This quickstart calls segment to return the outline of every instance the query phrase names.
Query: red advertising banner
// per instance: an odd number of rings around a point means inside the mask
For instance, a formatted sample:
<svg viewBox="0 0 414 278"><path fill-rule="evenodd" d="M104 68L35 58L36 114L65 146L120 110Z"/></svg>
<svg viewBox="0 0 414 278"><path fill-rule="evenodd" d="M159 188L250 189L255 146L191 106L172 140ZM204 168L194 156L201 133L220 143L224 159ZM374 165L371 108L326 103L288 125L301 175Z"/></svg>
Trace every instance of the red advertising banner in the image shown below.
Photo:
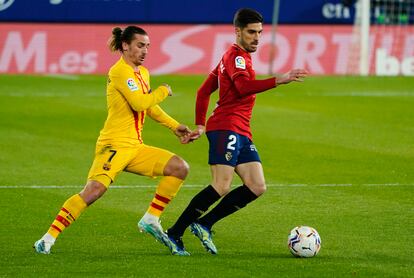
<svg viewBox="0 0 414 278"><path fill-rule="evenodd" d="M45 74L106 74L109 68L119 57L119 53L110 53L107 43L114 25L100 24L34 24L0 23L0 73ZM226 49L235 41L234 28L230 25L141 25L149 34L151 45L145 64L152 74L167 74L171 73L188 74L206 74L215 66ZM274 45L273 68L274 72L283 72L295 67L306 67L312 74L346 74L358 58L359 51L355 45L352 26L300 25L284 25L278 27ZM403 63L405 58L414 57L414 26L396 27L388 27L386 33L379 30L371 34L371 44L376 47L380 46L386 49L388 53L382 53L385 67L392 57ZM265 26L258 50L253 56L255 69L258 74L266 74L269 70L269 61L271 45L270 26ZM371 74L375 71L374 51L370 51ZM414 58L405 62L407 68L414 67Z"/></svg>

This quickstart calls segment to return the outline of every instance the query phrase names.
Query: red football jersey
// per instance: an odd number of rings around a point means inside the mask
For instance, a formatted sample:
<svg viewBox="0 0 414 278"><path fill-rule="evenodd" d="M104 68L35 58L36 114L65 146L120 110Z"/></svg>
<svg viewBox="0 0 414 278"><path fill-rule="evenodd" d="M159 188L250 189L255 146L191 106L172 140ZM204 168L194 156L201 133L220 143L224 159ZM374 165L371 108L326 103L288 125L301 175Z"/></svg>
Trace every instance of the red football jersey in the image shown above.
<svg viewBox="0 0 414 278"><path fill-rule="evenodd" d="M217 67L212 71L207 79L199 90L197 95L196 112L196 124L201 125L205 125L205 115L207 111L210 94L219 88L219 98L216 107L207 122L206 131L221 130L230 130L245 136L252 138L250 127L250 121L257 92L261 92L276 86L276 82L275 78L250 82L249 81L255 80L255 72L252 66L252 62L250 54L235 44L226 51ZM246 82L237 84L237 82Z"/></svg>

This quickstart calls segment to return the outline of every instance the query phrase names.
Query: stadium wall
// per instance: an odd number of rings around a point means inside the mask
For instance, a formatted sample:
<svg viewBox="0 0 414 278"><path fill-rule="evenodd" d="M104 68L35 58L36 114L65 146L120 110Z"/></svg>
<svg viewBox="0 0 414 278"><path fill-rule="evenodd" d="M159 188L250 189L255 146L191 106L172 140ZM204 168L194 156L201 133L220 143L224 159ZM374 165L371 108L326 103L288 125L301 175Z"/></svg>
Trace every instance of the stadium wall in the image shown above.
<svg viewBox="0 0 414 278"><path fill-rule="evenodd" d="M264 16L266 23L271 23L274 1L264 0L253 1L249 0L199 0L195 1L189 0L181 0L175 1L165 0L45 0L0 0L0 21L15 22L55 22L78 23L129 23L150 24L170 23L179 24L226 24L231 23L236 10L242 7L249 7L260 11ZM347 6L343 5L344 0L295 0L293 9L291 1L280 1L280 10L279 23L284 24L353 24L354 5Z"/></svg>
<svg viewBox="0 0 414 278"><path fill-rule="evenodd" d="M114 25L104 24L44 24L0 23L0 73L21 74L104 74L120 55L110 53L107 47L107 42ZM234 41L234 28L230 25L141 25L149 33L151 41L150 53L145 64L153 74L206 74L217 64L222 54ZM305 67L313 74L332 74L337 75L346 74L350 61L352 33L352 26L302 25L284 25L279 27L275 45L274 72L283 72L293 67ZM253 56L255 69L258 74L266 74L268 70L271 37L270 32L271 26L265 25L260 48ZM414 57L414 27L411 31L404 39L403 46L389 52L394 57ZM389 41L400 32L396 26L385 34L378 33L376 37L371 38L374 44L390 48ZM375 61L371 55L371 65Z"/></svg>

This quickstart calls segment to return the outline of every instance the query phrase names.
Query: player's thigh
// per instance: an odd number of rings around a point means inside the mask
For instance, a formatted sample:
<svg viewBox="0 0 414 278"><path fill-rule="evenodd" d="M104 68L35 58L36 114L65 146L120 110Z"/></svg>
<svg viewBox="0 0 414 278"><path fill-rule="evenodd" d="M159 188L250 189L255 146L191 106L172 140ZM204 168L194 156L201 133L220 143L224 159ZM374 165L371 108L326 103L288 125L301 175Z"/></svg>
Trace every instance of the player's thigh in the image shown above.
<svg viewBox="0 0 414 278"><path fill-rule="evenodd" d="M134 156L136 152L136 148L131 148L121 147L111 144L97 144L95 153L95 157L89 172L88 175L88 180L92 180L99 181L107 187L114 181L116 177L128 164Z"/></svg>
<svg viewBox="0 0 414 278"><path fill-rule="evenodd" d="M236 172L240 177L245 185L254 193L258 196L264 193L266 189L265 180L262 164L256 160L251 162L244 163L236 166Z"/></svg>
<svg viewBox="0 0 414 278"><path fill-rule="evenodd" d="M137 152L135 157L131 160L125 169L125 171L141 175L153 177L158 176L164 176L164 169L168 162L175 154L167 150L151 146L146 145L142 145Z"/></svg>

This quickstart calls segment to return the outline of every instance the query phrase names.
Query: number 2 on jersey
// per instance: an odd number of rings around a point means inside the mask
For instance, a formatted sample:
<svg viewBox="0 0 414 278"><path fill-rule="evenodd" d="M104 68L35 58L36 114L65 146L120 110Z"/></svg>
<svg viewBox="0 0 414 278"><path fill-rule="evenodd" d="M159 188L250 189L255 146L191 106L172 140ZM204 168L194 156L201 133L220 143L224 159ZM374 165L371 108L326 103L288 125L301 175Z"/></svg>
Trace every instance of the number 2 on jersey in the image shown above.
<svg viewBox="0 0 414 278"><path fill-rule="evenodd" d="M235 150L234 144L235 146L237 139L237 137L235 135L231 134L230 136L229 134L228 140L229 138L229 143L227 145L227 149L231 150Z"/></svg>

